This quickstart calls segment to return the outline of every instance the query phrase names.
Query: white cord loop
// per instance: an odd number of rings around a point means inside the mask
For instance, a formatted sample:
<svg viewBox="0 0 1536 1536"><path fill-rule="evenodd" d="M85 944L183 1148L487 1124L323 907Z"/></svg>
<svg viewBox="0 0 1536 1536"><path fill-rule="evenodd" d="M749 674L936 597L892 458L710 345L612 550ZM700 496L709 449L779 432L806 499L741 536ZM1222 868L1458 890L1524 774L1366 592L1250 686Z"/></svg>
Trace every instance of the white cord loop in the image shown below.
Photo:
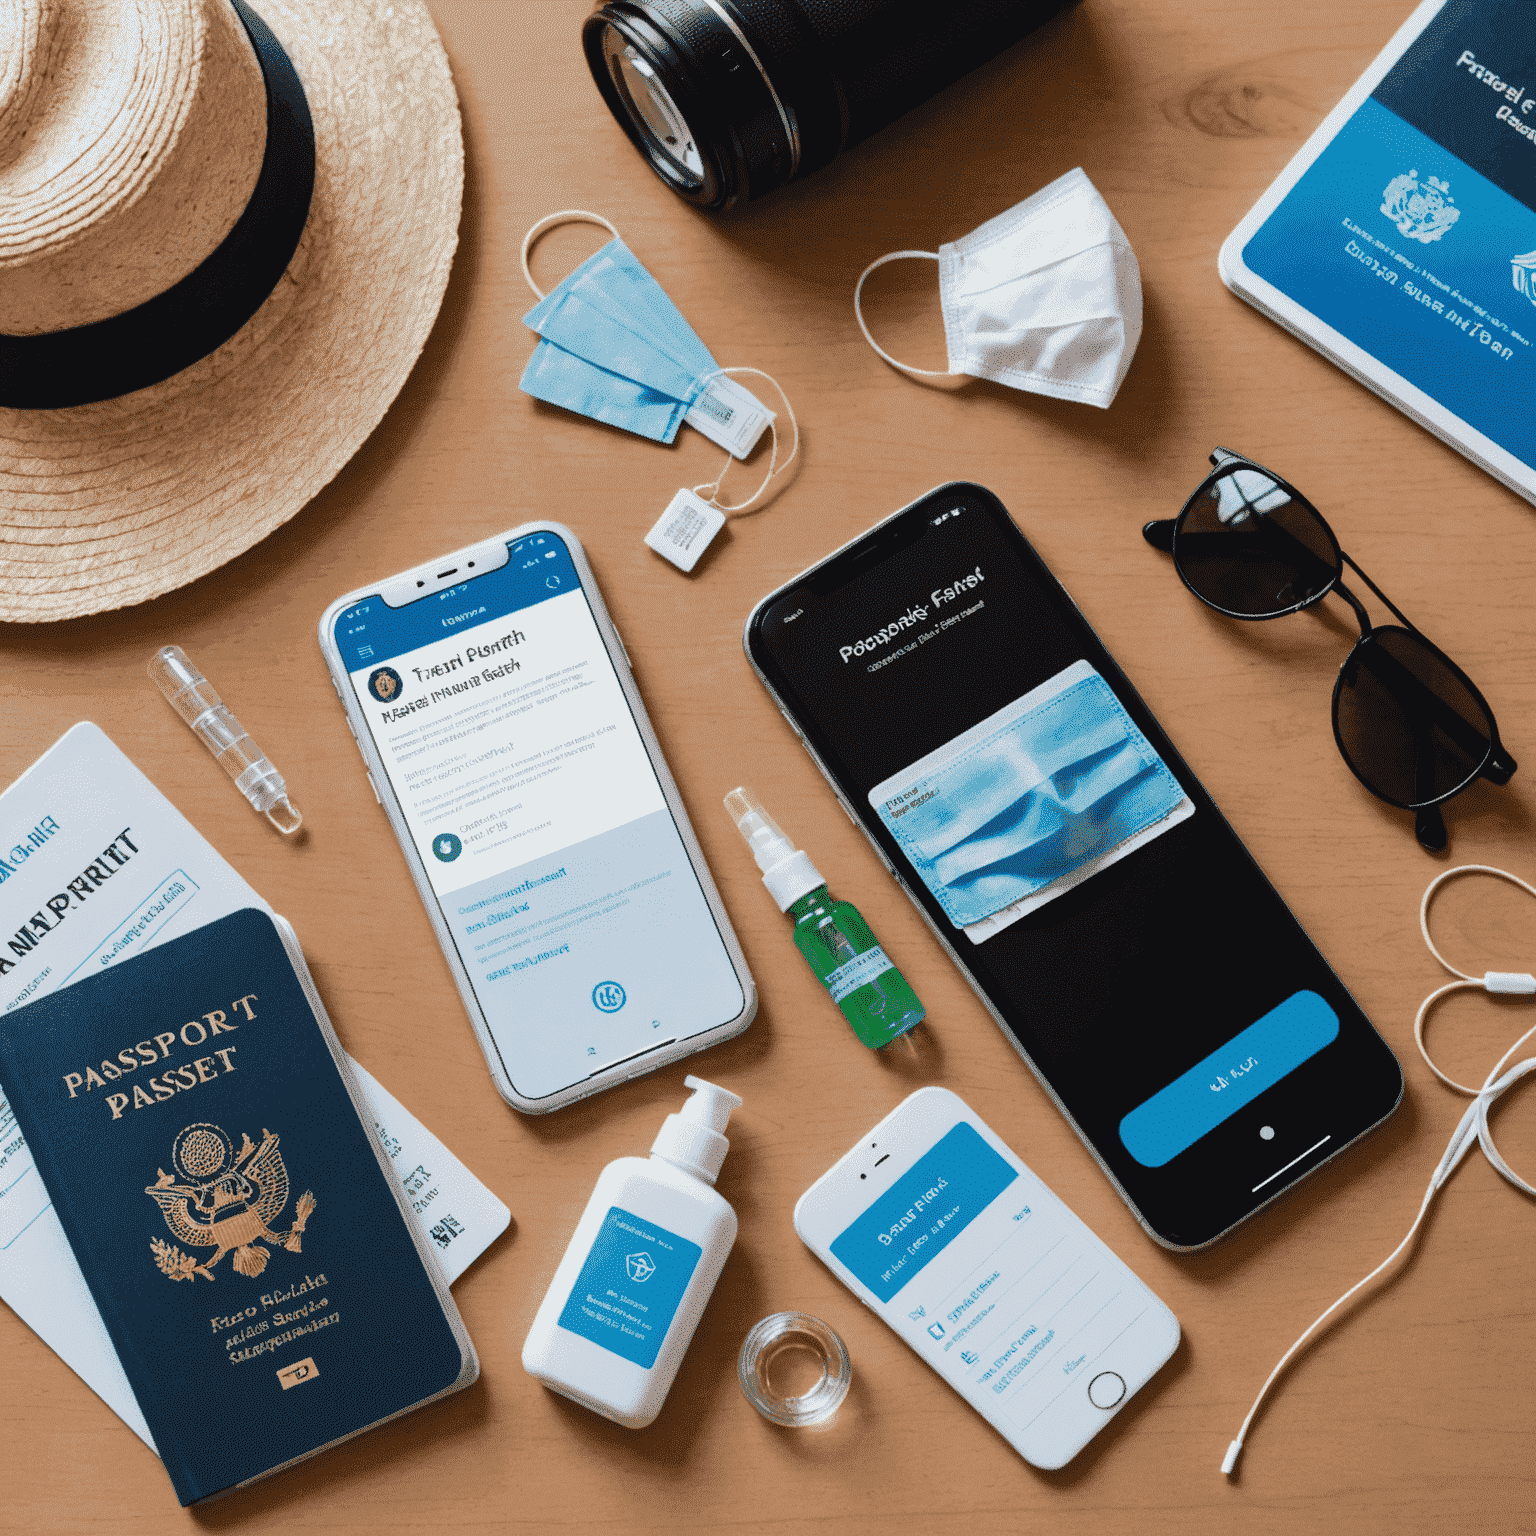
<svg viewBox="0 0 1536 1536"><path fill-rule="evenodd" d="M905 250L886 254L867 266L857 281L854 297L856 319L866 340L876 353L889 364L911 375L927 377L954 377L953 369L933 370L918 368L899 361L884 350L874 339L862 315L861 300L862 288L869 275L883 265L902 259L925 259L937 262L941 259L937 253L913 250Z"/></svg>
<svg viewBox="0 0 1536 1536"><path fill-rule="evenodd" d="M1492 1139L1487 1116L1492 1105L1517 1082L1536 1070L1536 1057L1529 1057L1505 1070L1511 1058L1536 1032L1536 1025L1524 1033L1500 1058L1478 1090L1454 1081L1433 1062L1424 1043L1423 1028L1427 1013L1439 1000L1453 992L1470 989L1509 995L1536 995L1536 978L1527 973L1491 972L1477 978L1450 964L1435 944L1429 930L1428 917L1431 900L1441 886L1454 877L1472 873L1490 875L1511 882L1536 898L1536 887L1507 872L1490 866L1466 865L1444 872L1428 885L1420 905L1420 923L1425 942L1439 963L1457 979L1433 991L1422 1003L1415 1018L1414 1034L1420 1053L1434 1075L1451 1088L1473 1098L1434 1171L1418 1211L1405 1237L1385 1260L1322 1313L1281 1358L1259 1392L1237 1436L1228 1447L1221 1469L1224 1474L1232 1474L1253 1420L1271 1387L1291 1360L1339 1308L1390 1267L1407 1250L1418 1233L1431 1202L1476 1141L1490 1162L1507 1180L1534 1197L1536 1188L1511 1170Z"/></svg>
<svg viewBox="0 0 1536 1536"><path fill-rule="evenodd" d="M722 513L737 513L753 506L768 492L771 483L785 474L797 457L799 446L798 424L788 397L780 385L767 372L751 367L731 367L719 369L705 376L700 384L705 385L714 377L747 374L765 379L779 393L790 422L793 434L791 450L781 466L777 462L779 443L776 422L770 420L771 450L767 473L756 491L746 501L735 504L724 504L717 499L720 487L735 458L728 452L722 470L713 482L707 482L693 487L693 492Z"/></svg>
<svg viewBox="0 0 1536 1536"><path fill-rule="evenodd" d="M533 225L525 236L520 252L521 268L528 285L538 299L542 300L547 295L538 288L531 275L529 264L529 253L534 242L544 233L561 224L569 222L589 222L607 229L615 239L620 238L616 229L610 222L598 214L578 209L567 209L546 216Z"/></svg>

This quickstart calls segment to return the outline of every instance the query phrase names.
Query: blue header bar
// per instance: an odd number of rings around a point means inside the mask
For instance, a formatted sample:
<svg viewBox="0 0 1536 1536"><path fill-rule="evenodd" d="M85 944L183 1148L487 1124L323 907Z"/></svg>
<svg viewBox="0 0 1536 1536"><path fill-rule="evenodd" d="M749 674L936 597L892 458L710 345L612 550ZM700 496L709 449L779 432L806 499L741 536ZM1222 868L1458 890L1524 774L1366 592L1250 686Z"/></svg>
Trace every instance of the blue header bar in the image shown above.
<svg viewBox="0 0 1536 1536"><path fill-rule="evenodd" d="M334 623L333 638L348 672L379 664L456 633L523 611L539 603L580 589L579 577L562 538L547 529L510 542L508 562L497 569L398 608L392 608L377 594L367 597L340 613Z"/></svg>
<svg viewBox="0 0 1536 1536"><path fill-rule="evenodd" d="M831 1253L884 1302L889 1301L968 1226L1019 1175L967 1122L960 1122L945 1135L831 1244Z"/></svg>

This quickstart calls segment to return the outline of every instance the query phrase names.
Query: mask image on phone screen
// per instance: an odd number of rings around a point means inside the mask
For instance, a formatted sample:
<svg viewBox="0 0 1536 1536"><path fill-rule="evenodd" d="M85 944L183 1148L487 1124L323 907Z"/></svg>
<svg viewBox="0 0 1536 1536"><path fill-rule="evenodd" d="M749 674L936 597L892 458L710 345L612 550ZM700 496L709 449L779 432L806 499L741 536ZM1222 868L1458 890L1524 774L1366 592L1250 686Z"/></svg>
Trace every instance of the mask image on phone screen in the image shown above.
<svg viewBox="0 0 1536 1536"><path fill-rule="evenodd" d="M976 944L1193 814L1193 804L1098 673L1080 660L869 791L869 801L951 920Z"/></svg>
<svg viewBox="0 0 1536 1536"><path fill-rule="evenodd" d="M1402 1090L1397 1062L1219 813L1100 641L989 491L962 483L930 494L759 603L746 628L747 652L844 801L1021 1052L1155 1236L1177 1248L1208 1242L1391 1112Z"/></svg>
<svg viewBox="0 0 1536 1536"><path fill-rule="evenodd" d="M374 595L350 605L334 620L333 635L438 907L511 1083L527 1099L542 1098L641 1052L715 1028L740 1016L746 1000L565 543L555 532L541 530L512 541L504 566L396 608Z"/></svg>

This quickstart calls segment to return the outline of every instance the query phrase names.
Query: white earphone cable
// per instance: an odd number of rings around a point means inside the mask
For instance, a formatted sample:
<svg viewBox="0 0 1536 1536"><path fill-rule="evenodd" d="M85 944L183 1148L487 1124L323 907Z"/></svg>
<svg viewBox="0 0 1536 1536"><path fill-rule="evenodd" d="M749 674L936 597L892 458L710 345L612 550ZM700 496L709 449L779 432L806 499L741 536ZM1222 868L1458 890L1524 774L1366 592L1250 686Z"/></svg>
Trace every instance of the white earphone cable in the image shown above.
<svg viewBox="0 0 1536 1536"><path fill-rule="evenodd" d="M1220 1469L1225 1475L1233 1472L1252 1423L1268 1392L1293 1358L1342 1306L1391 1266L1407 1250L1417 1234L1433 1199L1476 1140L1497 1171L1528 1194L1536 1195L1536 1188L1515 1173L1495 1147L1488 1125L1488 1110L1511 1086L1536 1069L1536 1057L1527 1058L1505 1072L1511 1058L1536 1032L1536 1026L1524 1033L1499 1059L1479 1090L1456 1082L1435 1064L1424 1045L1423 1028L1428 1012L1439 1000L1457 990L1480 989L1493 994L1536 995L1536 977L1526 973L1490 972L1478 979L1447 962L1431 937L1428 921L1430 902L1441 886L1454 877L1471 873L1485 874L1508 880L1536 898L1536 887L1507 872L1490 866L1469 865L1447 870L1428 885L1420 906L1421 931L1431 952L1445 969L1459 978L1436 989L1420 1004L1413 1030L1421 1054L1435 1076L1455 1090L1473 1097L1433 1174L1417 1214L1405 1237L1385 1260L1326 1309L1286 1351L1261 1388L1236 1438L1230 1443Z"/></svg>

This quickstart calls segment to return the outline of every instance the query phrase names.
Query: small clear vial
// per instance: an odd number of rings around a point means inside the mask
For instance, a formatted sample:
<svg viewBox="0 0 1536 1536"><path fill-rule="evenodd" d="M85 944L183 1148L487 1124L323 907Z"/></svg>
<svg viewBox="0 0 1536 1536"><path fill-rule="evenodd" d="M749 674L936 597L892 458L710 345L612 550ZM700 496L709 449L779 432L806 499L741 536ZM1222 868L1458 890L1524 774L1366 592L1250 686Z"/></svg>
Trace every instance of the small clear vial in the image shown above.
<svg viewBox="0 0 1536 1536"><path fill-rule="evenodd" d="M739 787L725 797L725 806L754 854L769 893L794 920L794 942L861 1042L877 1050L906 1034L923 1020L926 1011L912 988L887 955L854 905L830 895L825 881L805 853L795 849L749 788Z"/></svg>
<svg viewBox="0 0 1536 1536"><path fill-rule="evenodd" d="M284 780L179 646L167 646L158 651L148 665L149 674L171 705L208 748L256 810L264 814L281 833L291 834L299 828L303 817L289 799Z"/></svg>
<svg viewBox="0 0 1536 1536"><path fill-rule="evenodd" d="M756 1410L772 1422L787 1427L813 1427L829 1423L848 1394L852 1374L849 1354L841 1338L828 1324L809 1314L792 1311L769 1315L754 1326L745 1339L738 1357L738 1380L744 1395ZM787 1390L788 1366L803 1366L810 1359L820 1371L816 1379L799 1392Z"/></svg>

